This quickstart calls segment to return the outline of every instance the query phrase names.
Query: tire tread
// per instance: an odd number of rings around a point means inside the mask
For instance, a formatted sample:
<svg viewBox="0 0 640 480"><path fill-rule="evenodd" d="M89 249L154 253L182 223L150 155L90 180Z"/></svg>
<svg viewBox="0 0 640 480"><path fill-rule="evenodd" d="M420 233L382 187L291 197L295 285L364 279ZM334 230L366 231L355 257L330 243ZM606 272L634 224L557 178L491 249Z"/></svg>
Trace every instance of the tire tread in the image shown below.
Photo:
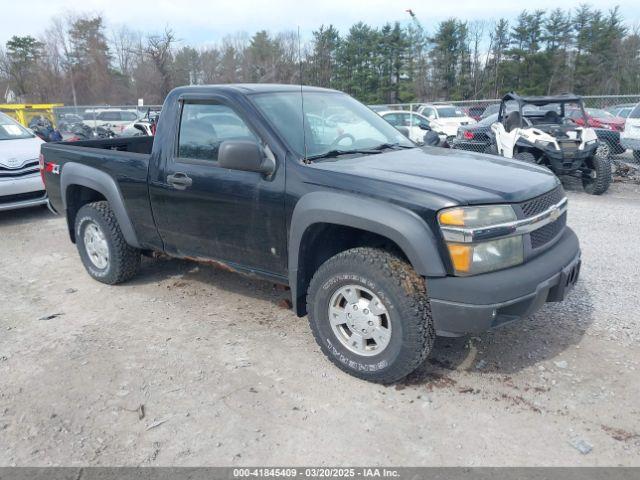
<svg viewBox="0 0 640 480"><path fill-rule="evenodd" d="M340 253L326 261L314 274L307 292L307 308L310 327L317 342L332 362L345 372L362 379L385 384L392 383L404 378L424 362L431 351L435 338L435 332L432 320L430 304L425 281L407 262L387 250L367 247L357 247ZM349 369L327 352L319 331L314 326L314 310L313 305L315 294L326 279L330 270L337 264L347 265L351 262L367 265L382 272L385 277L393 282L404 293L400 305L395 306L406 321L411 322L410 335L406 338L403 346L404 358L382 374L372 375Z"/></svg>
<svg viewBox="0 0 640 480"><path fill-rule="evenodd" d="M77 219L82 218L83 210L87 210L84 214L97 215L107 226L107 231L103 233L110 238L113 249L110 253L110 257L109 261L112 262L112 273L105 277L93 277L103 283L112 284L116 284L124 282L135 276L140 267L141 261L141 251L131 246L126 242L113 211L107 201L96 201L83 206L78 213Z"/></svg>

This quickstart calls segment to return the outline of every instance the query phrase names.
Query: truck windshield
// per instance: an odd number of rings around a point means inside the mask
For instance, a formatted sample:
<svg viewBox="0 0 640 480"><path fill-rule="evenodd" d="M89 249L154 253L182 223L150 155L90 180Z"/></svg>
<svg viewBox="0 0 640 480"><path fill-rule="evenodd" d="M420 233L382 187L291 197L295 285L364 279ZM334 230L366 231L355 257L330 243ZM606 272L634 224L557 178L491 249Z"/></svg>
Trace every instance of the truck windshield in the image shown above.
<svg viewBox="0 0 640 480"><path fill-rule="evenodd" d="M5 114L0 112L0 140L7 140L18 139L31 138L35 136L32 133L21 125Z"/></svg>
<svg viewBox="0 0 640 480"><path fill-rule="evenodd" d="M383 146L414 147L414 144L377 114L348 95L337 92L304 92L302 97L300 92L275 92L255 94L253 98L258 108L268 119L297 154L308 158L325 156L331 152L348 153L362 153L369 149L375 149ZM304 108L304 122L301 120Z"/></svg>

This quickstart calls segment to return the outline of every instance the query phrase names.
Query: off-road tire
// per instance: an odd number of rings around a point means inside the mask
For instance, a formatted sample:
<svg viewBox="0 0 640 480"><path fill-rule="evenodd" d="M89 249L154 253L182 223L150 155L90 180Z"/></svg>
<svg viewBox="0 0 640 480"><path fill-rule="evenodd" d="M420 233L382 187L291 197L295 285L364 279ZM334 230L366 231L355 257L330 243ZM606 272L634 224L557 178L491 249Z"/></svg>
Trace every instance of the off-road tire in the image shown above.
<svg viewBox="0 0 640 480"><path fill-rule="evenodd" d="M634 159L636 162L640 162L640 150L635 150L634 152L633 150L633 155Z"/></svg>
<svg viewBox="0 0 640 480"><path fill-rule="evenodd" d="M588 160L588 166L594 169L596 174L595 178L587 178L583 177L582 181L585 192L594 195L600 195L606 192L608 189L612 180L612 174L611 159L595 156Z"/></svg>
<svg viewBox="0 0 640 480"><path fill-rule="evenodd" d="M537 164L535 156L531 153L526 151L522 151L515 154L513 158L520 161L531 164Z"/></svg>
<svg viewBox="0 0 640 480"><path fill-rule="evenodd" d="M91 277L103 283L111 285L121 283L133 277L140 268L141 258L141 251L127 244L113 212L107 201L100 201L84 205L77 213L75 221L75 235L77 248L84 266ZM105 268L99 269L90 259L84 244L84 230L92 221L103 231L108 247L109 253L109 260Z"/></svg>
<svg viewBox="0 0 640 480"><path fill-rule="evenodd" d="M358 378L373 382L388 384L402 379L422 364L431 351L435 337L430 305L425 282L406 261L385 250L373 248L359 247L339 253L325 262L313 276L307 293L307 308L310 327L317 342L326 356L342 370ZM346 348L337 337L329 322L329 305L332 295L342 287L351 284L363 286L379 297L387 309L392 328L388 346L378 354L366 356L355 353Z"/></svg>
<svg viewBox="0 0 640 480"><path fill-rule="evenodd" d="M605 158L609 159L611 158L613 154L614 148L609 142L605 141L600 141L598 146L596 149L595 155L601 158Z"/></svg>

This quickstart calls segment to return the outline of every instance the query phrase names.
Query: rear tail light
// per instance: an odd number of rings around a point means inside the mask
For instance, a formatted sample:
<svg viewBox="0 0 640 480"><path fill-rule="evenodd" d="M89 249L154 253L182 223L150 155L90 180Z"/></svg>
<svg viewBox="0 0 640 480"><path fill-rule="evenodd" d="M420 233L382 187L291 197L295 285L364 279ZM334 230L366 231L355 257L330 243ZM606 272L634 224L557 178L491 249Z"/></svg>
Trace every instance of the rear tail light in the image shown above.
<svg viewBox="0 0 640 480"><path fill-rule="evenodd" d="M463 135L465 139L466 139L470 140L474 138L474 133L470 131L464 131Z"/></svg>

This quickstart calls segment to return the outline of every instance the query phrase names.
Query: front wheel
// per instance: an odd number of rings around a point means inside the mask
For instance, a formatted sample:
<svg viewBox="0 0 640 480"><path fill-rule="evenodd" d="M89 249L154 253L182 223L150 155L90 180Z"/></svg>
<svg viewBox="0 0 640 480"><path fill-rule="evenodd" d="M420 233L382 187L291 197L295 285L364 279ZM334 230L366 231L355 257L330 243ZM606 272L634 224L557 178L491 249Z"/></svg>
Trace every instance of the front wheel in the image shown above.
<svg viewBox="0 0 640 480"><path fill-rule="evenodd" d="M598 157L607 159L611 158L612 154L613 154L611 145L608 142L604 141L600 141L596 150L595 155Z"/></svg>
<svg viewBox="0 0 640 480"><path fill-rule="evenodd" d="M636 162L640 162L640 150L637 150L633 151L633 156Z"/></svg>
<svg viewBox="0 0 640 480"><path fill-rule="evenodd" d="M316 340L327 357L342 370L356 377L369 381L387 384L400 380L417 368L431 351L435 336L425 281L412 268L407 262L384 250L360 247L342 252L325 262L314 275L308 290L307 305L310 326Z"/></svg>
<svg viewBox="0 0 640 480"><path fill-rule="evenodd" d="M87 204L80 208L76 216L75 225L75 235L77 248L85 268L92 278L107 284L115 284L123 282L134 276L137 272L140 266L141 255L139 250L127 244L112 210L106 200Z"/></svg>
<svg viewBox="0 0 640 480"><path fill-rule="evenodd" d="M600 195L606 192L610 185L612 178L611 160L608 158L600 157L596 155L588 161L588 166L591 167L591 172L587 174L583 173L583 177L582 181L585 192L594 195Z"/></svg>

